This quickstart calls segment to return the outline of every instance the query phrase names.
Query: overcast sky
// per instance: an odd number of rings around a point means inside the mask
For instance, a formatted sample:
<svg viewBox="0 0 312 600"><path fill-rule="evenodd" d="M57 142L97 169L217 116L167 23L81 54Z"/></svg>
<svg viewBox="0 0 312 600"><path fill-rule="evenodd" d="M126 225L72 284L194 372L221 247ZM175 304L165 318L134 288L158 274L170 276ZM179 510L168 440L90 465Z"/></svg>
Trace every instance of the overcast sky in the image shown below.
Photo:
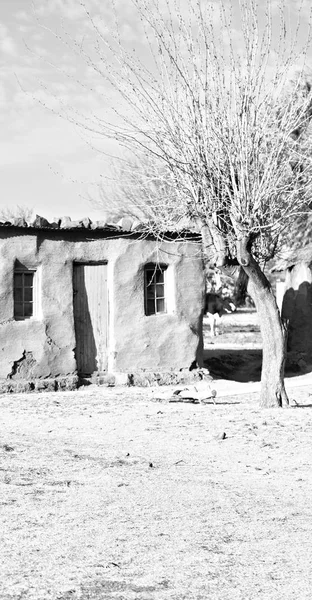
<svg viewBox="0 0 312 600"><path fill-rule="evenodd" d="M99 181L100 173L107 173L108 161L105 156L96 153L85 143L80 132L71 124L45 109L34 100L34 96L47 103L57 111L57 103L51 100L51 92L65 101L72 102L82 110L97 110L98 114L105 113L105 99L66 81L43 60L53 60L58 67L69 73L77 68L77 59L44 28L39 24L60 32L60 17L64 17L69 31L83 44L87 43L86 16L80 6L80 0L34 0L39 23L35 20L29 0L0 0L0 117L1 127L0 150L0 207L25 205L33 209L35 213L45 216L50 219L54 216L69 215L74 219L89 215L93 219L101 218L101 214L95 211L85 198L86 192L92 193L92 182ZM130 45L138 35L138 24L132 15L130 0L117 0L116 4L120 15L123 35ZM92 88L106 94L102 82L95 80L86 67L82 65L78 75ZM109 0L90 0L95 6L99 7L105 22L110 23L108 8ZM303 0L303 17L307 18L311 0ZM288 0L295 12L301 0ZM109 143L101 149L111 150ZM49 91L41 88L42 80Z"/></svg>
<svg viewBox="0 0 312 600"><path fill-rule="evenodd" d="M50 218L54 216L69 215L74 219L89 215L92 219L101 218L101 213L92 211L92 206L80 196L91 190L87 183L98 180L105 158L97 156L81 138L81 134L72 125L46 110L33 100L33 94L45 102L50 94L39 88L43 80L56 95L70 94L70 85L65 91L63 79L27 48L44 57L52 55L57 65L70 71L75 59L35 22L29 0L1 0L0 5L0 119L1 123L0 156L1 207L24 205L34 209L36 213ZM77 32L83 23L79 0L37 0L39 21L53 29L59 27L61 13L66 17ZM84 91L81 108L93 103ZM72 91L79 103L77 88Z"/></svg>

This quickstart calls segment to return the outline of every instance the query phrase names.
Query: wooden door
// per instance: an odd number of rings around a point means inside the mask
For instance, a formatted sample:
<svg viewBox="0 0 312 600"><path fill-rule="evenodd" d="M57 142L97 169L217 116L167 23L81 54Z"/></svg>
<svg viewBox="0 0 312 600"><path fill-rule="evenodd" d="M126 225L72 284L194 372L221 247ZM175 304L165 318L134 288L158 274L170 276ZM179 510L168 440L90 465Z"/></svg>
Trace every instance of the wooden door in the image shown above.
<svg viewBox="0 0 312 600"><path fill-rule="evenodd" d="M76 343L76 357L78 374L86 376L90 375L96 371L105 371L107 367L107 341L108 337L107 332L108 301L107 294L107 264L81 264L75 263L73 272L74 312Z"/></svg>

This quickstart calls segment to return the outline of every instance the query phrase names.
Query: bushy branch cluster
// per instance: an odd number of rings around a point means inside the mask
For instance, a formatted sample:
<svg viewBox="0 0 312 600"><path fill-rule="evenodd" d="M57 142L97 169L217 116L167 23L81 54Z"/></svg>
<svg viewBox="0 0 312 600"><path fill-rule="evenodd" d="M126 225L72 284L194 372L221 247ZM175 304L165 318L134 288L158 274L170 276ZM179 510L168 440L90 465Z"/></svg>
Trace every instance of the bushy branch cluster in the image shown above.
<svg viewBox="0 0 312 600"><path fill-rule="evenodd" d="M207 251L220 266L237 257L237 242L243 240L258 259L265 260L275 252L282 233L297 216L307 209L311 197L312 175L308 132L312 111L312 96L310 87L305 78L306 66L305 61L310 41L310 26L306 32L305 40L299 48L299 39L302 35L299 13L297 26L292 34L288 31L287 2L276 3L241 0L215 3L192 0L186 4L177 0L132 0L141 21L146 57L123 41L116 17L115 27L107 31L87 4L83 4L94 42L92 52L88 52L72 35L57 35L67 46L72 48L121 100L112 120L108 121L94 114L82 115L78 110L66 111L66 117L90 132L117 140L121 146L134 153L135 159L124 162L121 171L124 176L120 191L125 195L124 206L136 211L139 218L145 218L156 232L172 229L178 230L187 222L205 229ZM239 9L239 17L233 9L235 3Z"/></svg>

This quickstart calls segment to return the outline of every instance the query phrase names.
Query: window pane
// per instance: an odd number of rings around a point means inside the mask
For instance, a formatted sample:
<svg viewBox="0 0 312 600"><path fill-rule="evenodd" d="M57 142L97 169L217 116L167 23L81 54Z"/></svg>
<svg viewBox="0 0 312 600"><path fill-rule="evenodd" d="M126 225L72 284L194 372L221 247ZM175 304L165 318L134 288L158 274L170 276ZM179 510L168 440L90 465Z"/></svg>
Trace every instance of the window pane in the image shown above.
<svg viewBox="0 0 312 600"><path fill-rule="evenodd" d="M145 315L151 315L166 312L165 287L165 277L166 265L159 265L150 263L145 269L145 280L144 278L145 286Z"/></svg>
<svg viewBox="0 0 312 600"><path fill-rule="evenodd" d="M149 315L155 314L155 304L154 300L150 300L148 299L147 301L146 314Z"/></svg>
<svg viewBox="0 0 312 600"><path fill-rule="evenodd" d="M17 319L24 319L29 318L33 316L33 295L34 271L17 272L14 273L14 317Z"/></svg>
<svg viewBox="0 0 312 600"><path fill-rule="evenodd" d="M24 277L24 283L25 287L32 287L33 285L33 274L26 274L25 272Z"/></svg>
<svg viewBox="0 0 312 600"><path fill-rule="evenodd" d="M31 301L32 303L33 297L33 288L25 288L24 291L24 300L27 301Z"/></svg>
<svg viewBox="0 0 312 600"><path fill-rule="evenodd" d="M23 317L23 304L21 303L15 302L14 307L14 316L17 317Z"/></svg>
<svg viewBox="0 0 312 600"><path fill-rule="evenodd" d="M14 276L14 287L22 287L23 283L23 276L20 272L20 274L15 273Z"/></svg>
<svg viewBox="0 0 312 600"><path fill-rule="evenodd" d="M157 313L161 312L165 312L165 300L163 299L157 299L156 301Z"/></svg>
<svg viewBox="0 0 312 600"><path fill-rule="evenodd" d="M156 277L155 278L157 283L163 283L164 281L164 271L162 270L157 270L156 275Z"/></svg>
<svg viewBox="0 0 312 600"><path fill-rule="evenodd" d="M155 286L151 286L149 287L148 287L146 291L147 295L147 298L155 298Z"/></svg>
<svg viewBox="0 0 312 600"><path fill-rule="evenodd" d="M18 302L22 302L23 300L23 292L22 288L15 288L14 291L14 301Z"/></svg>
<svg viewBox="0 0 312 600"><path fill-rule="evenodd" d="M154 284L155 277L155 273L154 270L149 270L147 271L146 272L146 286L148 286L148 287Z"/></svg>
<svg viewBox="0 0 312 600"><path fill-rule="evenodd" d="M25 317L29 317L32 316L33 312L33 304L31 303L24 303L24 315Z"/></svg>
<svg viewBox="0 0 312 600"><path fill-rule="evenodd" d="M156 289L156 298L164 298L164 284L157 284Z"/></svg>

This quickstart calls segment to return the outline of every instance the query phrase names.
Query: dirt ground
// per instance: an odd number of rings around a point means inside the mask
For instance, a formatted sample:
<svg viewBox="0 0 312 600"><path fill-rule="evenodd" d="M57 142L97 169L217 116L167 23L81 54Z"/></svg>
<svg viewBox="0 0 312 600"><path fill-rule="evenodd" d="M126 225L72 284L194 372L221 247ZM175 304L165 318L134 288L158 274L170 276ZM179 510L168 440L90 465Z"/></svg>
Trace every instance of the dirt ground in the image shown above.
<svg viewBox="0 0 312 600"><path fill-rule="evenodd" d="M259 410L255 394L232 396L229 382L226 397L217 397L217 405L169 403L172 390L158 388L130 389L85 388L75 392L1 396L0 497L1 510L0 599L29 600L170 600L309 600L312 592L312 509L310 503L312 494L311 446L312 428L311 395L309 386L293 389L291 393L301 406L285 410Z"/></svg>
<svg viewBox="0 0 312 600"><path fill-rule="evenodd" d="M0 600L284 600L310 600L312 593L312 509L310 505L312 494L311 447L312 431L312 375L286 380L290 399L298 401L299 406L284 410L257 408L261 355L260 336L254 314L235 313L222 321L220 336L211 340L205 323L206 358L216 378L217 403L198 404L170 403L174 388L107 388L90 386L73 392L1 396L0 483Z"/></svg>
<svg viewBox="0 0 312 600"><path fill-rule="evenodd" d="M234 347L237 346L243 347L248 346L261 347L261 337L257 313L254 309L239 308L236 312L224 314L221 318L218 336L214 337L210 336L210 330L208 318L204 316L204 334L205 346L208 345L222 344L222 346Z"/></svg>

